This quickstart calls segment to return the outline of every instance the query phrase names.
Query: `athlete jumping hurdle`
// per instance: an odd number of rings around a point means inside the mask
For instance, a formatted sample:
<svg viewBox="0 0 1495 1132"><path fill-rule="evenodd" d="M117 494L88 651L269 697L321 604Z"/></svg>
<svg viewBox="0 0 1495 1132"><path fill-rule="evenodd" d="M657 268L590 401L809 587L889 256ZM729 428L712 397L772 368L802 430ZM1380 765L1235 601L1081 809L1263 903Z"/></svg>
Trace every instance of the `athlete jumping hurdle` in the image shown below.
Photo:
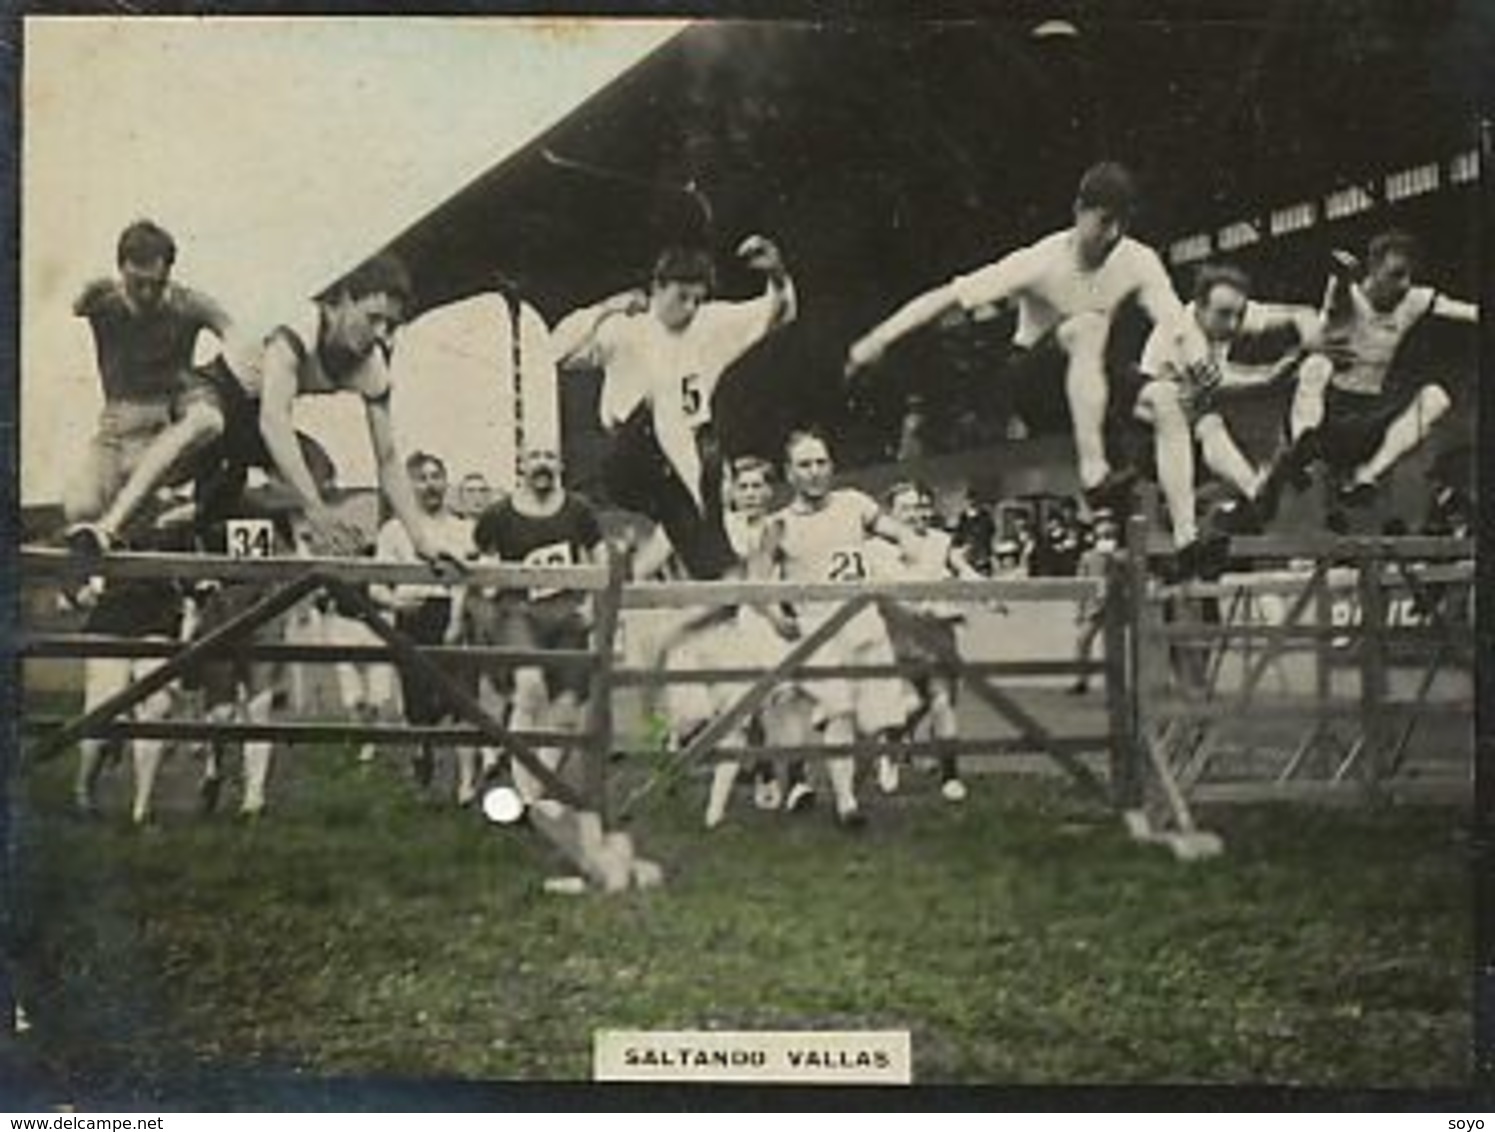
<svg viewBox="0 0 1495 1132"><path fill-rule="evenodd" d="M638 556L634 576L646 576L674 551L693 578L719 578L734 562L723 523L723 465L713 420L713 399L723 373L761 340L795 320L798 305L794 285L777 246L761 236L750 236L737 247L737 255L766 281L761 296L744 302L713 301L714 268L705 251L669 248L656 261L648 294L632 291L566 316L552 334L560 368L605 370L599 412L601 425L613 438L603 472L618 504L655 520L662 532L653 549Z"/></svg>
<svg viewBox="0 0 1495 1132"><path fill-rule="evenodd" d="M1310 307L1253 300L1249 276L1231 265L1209 264L1199 270L1192 299L1186 308L1191 336L1201 343L1209 360L1206 365L1192 364L1177 338L1157 330L1149 337L1133 381L1134 417L1152 428L1157 479L1167 505L1175 548L1174 575L1179 579L1217 575L1223 567L1224 544L1219 536L1201 540L1196 508L1196 446L1205 466L1234 490L1238 502L1225 519L1226 530L1236 533L1256 531L1273 518L1283 483L1283 472L1254 467L1235 442L1220 407L1220 396L1236 390L1263 387L1289 376L1306 351L1317 344L1321 326L1319 315Z"/></svg>
<svg viewBox="0 0 1495 1132"><path fill-rule="evenodd" d="M1006 302L1016 303L1018 319L1006 380L1014 383L1019 398L1046 398L1054 383L1062 382L1071 416L1080 482L1092 509L1123 504L1132 477L1111 467L1104 444L1109 394L1104 357L1113 317L1124 302L1135 297L1159 330L1173 338L1186 364L1208 364L1208 357L1196 335L1190 335L1185 311L1156 252L1125 234L1136 206L1137 193L1131 174L1117 163L1096 164L1084 173L1073 205L1074 225L914 298L855 342L850 348L845 369L851 378L878 364L893 345L910 334L957 311L968 312Z"/></svg>
<svg viewBox="0 0 1495 1132"><path fill-rule="evenodd" d="M95 435L63 494L69 544L83 554L123 538L160 487L192 477L191 457L223 434L224 421L211 385L193 370L194 350L203 331L228 341L231 319L211 297L170 279L178 251L173 236L152 222L141 219L120 233L116 253L119 277L92 282L75 301L74 313L89 322L105 402Z"/></svg>
<svg viewBox="0 0 1495 1132"><path fill-rule="evenodd" d="M1354 507L1369 502L1390 469L1424 442L1455 402L1447 376L1423 373L1395 375L1395 363L1406 337L1429 316L1466 324L1478 323L1478 306L1413 282L1420 252L1415 238L1392 230L1370 241L1364 266L1348 253L1337 252L1324 300L1323 347L1301 364L1289 421L1290 454L1286 467L1295 475L1320 458L1342 476L1337 491L1339 504Z"/></svg>

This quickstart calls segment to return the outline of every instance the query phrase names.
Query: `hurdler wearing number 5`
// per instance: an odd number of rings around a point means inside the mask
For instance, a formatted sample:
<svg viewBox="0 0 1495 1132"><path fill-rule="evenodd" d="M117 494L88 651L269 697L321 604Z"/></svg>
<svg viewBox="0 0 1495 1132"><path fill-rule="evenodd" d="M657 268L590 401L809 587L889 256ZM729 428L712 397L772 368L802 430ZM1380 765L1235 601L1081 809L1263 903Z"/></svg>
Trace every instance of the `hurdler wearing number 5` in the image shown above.
<svg viewBox="0 0 1495 1132"><path fill-rule="evenodd" d="M749 236L736 249L741 262L766 280L760 296L740 303L709 299L715 278L711 258L700 249L668 248L656 260L649 292L629 292L571 314L557 326L553 340L563 370L601 368L606 373L599 408L600 424L613 437L604 476L618 505L645 515L659 523L692 577L717 578L737 563L724 529L723 464L713 425L713 398L723 373L763 338L793 321L798 310L794 286L777 247L762 236Z"/></svg>

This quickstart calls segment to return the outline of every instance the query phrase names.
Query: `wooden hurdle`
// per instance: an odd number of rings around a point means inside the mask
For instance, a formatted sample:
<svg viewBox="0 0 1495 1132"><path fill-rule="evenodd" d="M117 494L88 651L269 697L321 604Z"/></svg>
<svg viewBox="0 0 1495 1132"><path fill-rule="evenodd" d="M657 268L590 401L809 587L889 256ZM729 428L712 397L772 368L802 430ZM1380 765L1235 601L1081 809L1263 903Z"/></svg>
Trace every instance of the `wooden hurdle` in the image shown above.
<svg viewBox="0 0 1495 1132"><path fill-rule="evenodd" d="M847 753L843 747L727 747L722 742L768 699L785 679L897 677L906 674L899 664L846 666L814 663L815 653L869 604L917 638L958 674L963 686L1017 733L1015 738L887 743L868 740L855 743L856 755L1041 754L1055 762L1090 799L1122 810L1140 784L1130 690L1124 576L1118 569L1106 578L1064 578L798 583L743 581L644 584L626 587L622 595L623 610L712 609L741 604L816 603L833 609L814 631L792 644L773 667L664 670L658 666L629 667L613 673L620 686L655 688L678 683L745 683L737 699L680 748L666 758L620 803L620 812L628 817L663 785L672 783L692 767L723 760L818 760ZM971 662L948 652L948 644L929 636L907 611L904 603L926 600L983 605L1021 601L1102 602L1105 613L1106 661L1081 662L1074 658ZM1108 729L1087 735L1055 735L1020 704L1000 682L1001 677L1096 675L1105 676ZM1105 779L1083 760L1085 754L1105 756L1108 768Z"/></svg>
<svg viewBox="0 0 1495 1132"><path fill-rule="evenodd" d="M390 741L501 745L543 782L554 802L531 819L596 886L610 890L658 882L658 866L639 857L621 828L657 790L696 766L725 759L819 759L845 752L827 747L727 747L722 745L785 679L899 676L899 665L848 667L814 663L820 648L868 605L917 637L905 603L1102 602L1104 658L967 661L950 654L939 657L1016 737L945 742L856 744L857 755L1045 754L1083 791L1119 814L1135 839L1164 844L1182 859L1214 855L1223 846L1194 816L1200 802L1318 797L1350 789L1366 800L1397 792L1418 723L1443 712L1432 693L1441 674L1472 668L1473 633L1466 607L1474 576L1470 540L1415 538L1241 538L1232 543L1233 559L1282 565L1200 582L1166 586L1148 567L1167 548L1136 518L1124 552L1113 556L1103 577L798 584L738 581L624 585L622 562L575 568L474 566L467 583L515 588L546 586L589 593L595 609L592 648L570 653L416 644L391 627L355 585L431 582L430 568L359 560L264 560L154 554L114 554L86 571L108 577L249 580L268 586L264 600L215 632L188 645L59 634L29 634L18 643L21 657L160 657L167 663L117 696L72 721L27 718L22 726L39 737L28 758L51 758L80 737ZM395 661L430 677L462 723L425 728L298 721L221 725L182 721L137 722L119 717L191 666L231 650L253 660ZM614 657L624 613L653 609L700 610L769 602L821 603L835 611L770 668L665 669L619 665ZM539 663L559 658L590 664L592 688L587 725L579 735L511 732L449 676L442 664L488 661ZM737 699L680 749L657 761L625 795L612 759L619 744L615 692L690 682L745 684ZM1015 699L1003 679L1098 674L1105 678L1106 728L1091 735L1055 735ZM331 591L372 626L382 647L247 643L256 628L319 590ZM1266 778L1224 781L1210 772L1227 761L1235 730L1265 704L1274 718L1296 720L1303 726ZM21 557L25 583L78 575L79 566L59 551L25 549ZM579 784L554 775L537 756L535 746L562 744L581 752ZM1419 668L1412 695L1393 697L1392 675L1405 676L1410 665ZM1284 666L1308 658L1302 693L1294 695ZM1410 594L1419 600L1417 620L1392 616ZM1262 684L1274 670L1284 693L1266 699ZM1283 606L1276 618L1260 614L1268 597ZM1336 623L1334 610L1352 602L1350 623ZM925 642L938 654L949 649L936 638Z"/></svg>
<svg viewBox="0 0 1495 1132"><path fill-rule="evenodd" d="M1235 801L1381 799L1392 796L1468 796L1473 750L1463 772L1445 780L1407 777L1409 745L1419 724L1441 716L1472 721L1472 711L1458 703L1440 704L1432 694L1439 676L1473 671L1474 639L1469 599L1475 579L1471 540L1420 537L1290 538L1263 536L1233 540L1230 559L1257 564L1250 572L1226 573L1216 581L1170 586L1151 581L1133 610L1140 671L1135 692L1152 783L1140 821L1149 829L1188 833L1194 829L1193 803ZM1144 573L1147 558L1164 550L1149 545L1147 527L1138 519L1129 532L1134 573ZM1268 671L1299 661L1300 685L1267 697L1261 690ZM1254 740L1265 716L1299 729L1284 746ZM1282 607L1275 618L1260 616L1259 604L1270 598ZM1410 694L1395 691L1392 675L1414 682ZM1265 774L1239 769L1263 758L1269 765ZM1233 687L1223 676L1228 659L1239 669ZM1392 615L1412 603L1414 617ZM1218 773L1234 761L1235 775Z"/></svg>
<svg viewBox="0 0 1495 1132"><path fill-rule="evenodd" d="M265 586L265 594L249 608L190 644L114 639L65 634L28 634L17 644L20 657L158 657L166 662L116 695L72 720L27 717L22 729L40 737L23 755L31 763L54 758L80 738L309 742L319 740L424 742L451 745L487 744L500 747L538 778L549 796L530 813L532 823L593 883L610 891L659 882L658 864L636 856L630 836L604 828L606 763L612 750L611 717L605 702L595 706L583 733L515 732L471 695L443 664L488 661L540 664L561 659L590 664L594 697L610 700L612 655L623 576L621 564L611 559L605 566L551 568L485 565L471 567L462 579L468 585L518 589L541 586L590 594L598 615L592 650L571 652L421 645L393 627L358 585L429 583L437 576L426 565L385 563L361 559L283 560L196 555L117 553L83 567L60 550L24 549L21 557L24 583L88 575L165 580L247 582ZM467 726L414 727L349 723L335 725L289 721L254 724L132 720L121 717L150 695L174 683L195 666L231 652L241 659L332 663L350 660L392 661L423 676ZM252 640L255 631L320 591L328 593L368 625L384 643L383 648L301 644L263 644ZM540 745L568 745L580 751L583 761L579 787L552 771L537 754Z"/></svg>

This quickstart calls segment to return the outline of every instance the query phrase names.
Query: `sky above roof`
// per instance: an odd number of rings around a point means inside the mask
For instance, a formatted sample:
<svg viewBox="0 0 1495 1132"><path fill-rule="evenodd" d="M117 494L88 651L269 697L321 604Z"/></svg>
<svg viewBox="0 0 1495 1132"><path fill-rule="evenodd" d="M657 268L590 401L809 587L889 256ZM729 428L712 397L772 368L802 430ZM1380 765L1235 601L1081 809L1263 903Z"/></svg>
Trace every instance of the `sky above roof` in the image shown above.
<svg viewBox="0 0 1495 1132"><path fill-rule="evenodd" d="M93 19L29 17L25 24L22 178L22 501L27 504L56 502L94 427L100 399L87 325L70 315L73 298L90 279L113 274L114 241L128 222L146 215L171 230L180 245L176 278L215 295L245 324L278 316L328 283L484 171L554 123L685 26L679 21L643 20L392 18ZM345 482L368 481L367 446L354 442L342 462ZM321 406L335 418L348 405Z"/></svg>

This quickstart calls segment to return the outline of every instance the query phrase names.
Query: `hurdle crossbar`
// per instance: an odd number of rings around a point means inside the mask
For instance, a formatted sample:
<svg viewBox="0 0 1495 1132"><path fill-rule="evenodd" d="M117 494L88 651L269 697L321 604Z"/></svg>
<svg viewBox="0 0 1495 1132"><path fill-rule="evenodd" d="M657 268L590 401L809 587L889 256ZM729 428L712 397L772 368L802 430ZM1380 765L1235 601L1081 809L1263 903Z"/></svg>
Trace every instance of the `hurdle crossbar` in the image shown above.
<svg viewBox="0 0 1495 1132"><path fill-rule="evenodd" d="M219 741L229 743L260 740L294 743L337 742L360 743L366 742L419 743L440 746L495 746L487 731L447 725L377 724L323 721L223 722L175 720L136 720L127 718L102 722L89 730L90 738L155 739L166 741ZM509 732L512 737L527 744L579 747L588 743L587 735L572 732L526 730ZM21 722L24 732L47 734L65 727L69 720L50 717L29 717Z"/></svg>
<svg viewBox="0 0 1495 1132"><path fill-rule="evenodd" d="M429 564L388 562L362 557L336 558L238 558L221 555L119 551L86 562L60 549L22 547L19 556L23 581L93 576L114 579L169 581L190 580L277 583L310 571L350 585L453 584L508 590L539 588L591 592L604 590L609 576L604 566L543 567L483 562L465 563L458 577L445 577Z"/></svg>
<svg viewBox="0 0 1495 1132"><path fill-rule="evenodd" d="M1270 784L1236 784L1223 792L1203 772L1219 752L1252 744L1232 726L1269 717L1308 728L1275 783L1292 779L1315 763L1309 756L1327 740L1343 745L1335 724L1357 728L1359 736L1331 761L1334 784L1354 783L1369 795L1384 790L1405 763L1412 727L1428 716L1468 714L1463 700L1431 701L1437 674L1473 663L1475 637L1466 612L1450 613L1447 602L1461 603L1475 579L1472 540L1435 537L1264 536L1231 540L1231 557L1312 561L1313 566L1226 574L1217 580L1170 585L1148 578L1134 609L1134 635L1145 677L1136 684L1135 696L1148 738L1149 769L1180 829L1189 829L1191 798L1283 798ZM1300 697L1275 696L1264 706L1256 693L1264 673L1290 650L1312 654L1316 678ZM1146 578L1146 561L1157 553L1140 519L1129 531L1135 577ZM1222 689L1218 680L1225 651L1237 648L1244 664L1238 688ZM1391 672L1419 667L1421 677L1409 698L1392 696ZM1269 620L1258 620L1251 600L1262 594L1283 598L1283 608ZM1336 693L1331 673L1348 668L1358 671L1358 691ZM1399 620L1408 595L1418 602L1417 621ZM1343 624L1334 621L1347 602L1353 613Z"/></svg>

